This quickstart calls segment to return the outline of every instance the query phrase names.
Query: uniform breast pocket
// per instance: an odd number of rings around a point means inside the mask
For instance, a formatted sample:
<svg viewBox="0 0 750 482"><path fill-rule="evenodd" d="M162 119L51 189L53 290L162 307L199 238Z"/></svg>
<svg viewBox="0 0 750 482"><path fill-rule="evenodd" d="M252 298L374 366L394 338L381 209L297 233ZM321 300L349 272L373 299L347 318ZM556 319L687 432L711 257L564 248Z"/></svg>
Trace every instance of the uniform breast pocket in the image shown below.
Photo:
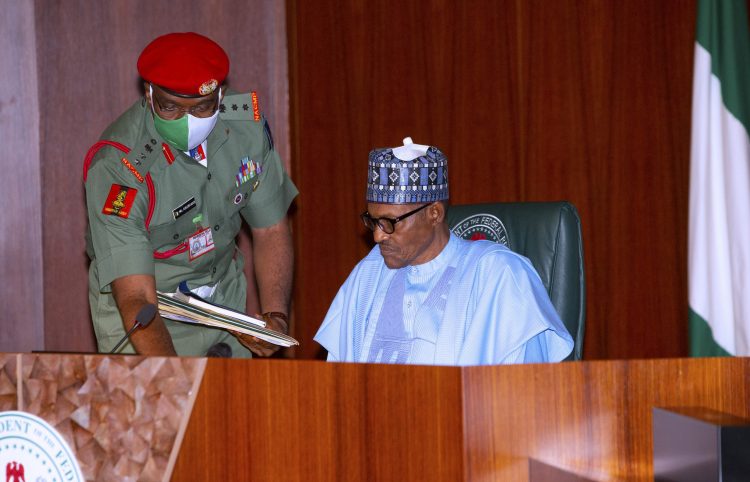
<svg viewBox="0 0 750 482"><path fill-rule="evenodd" d="M196 231L196 226L192 220L193 216L186 214L173 221L157 225L152 225L150 229L150 236L151 244L154 250L154 257L159 259L168 258L187 251L187 238Z"/></svg>

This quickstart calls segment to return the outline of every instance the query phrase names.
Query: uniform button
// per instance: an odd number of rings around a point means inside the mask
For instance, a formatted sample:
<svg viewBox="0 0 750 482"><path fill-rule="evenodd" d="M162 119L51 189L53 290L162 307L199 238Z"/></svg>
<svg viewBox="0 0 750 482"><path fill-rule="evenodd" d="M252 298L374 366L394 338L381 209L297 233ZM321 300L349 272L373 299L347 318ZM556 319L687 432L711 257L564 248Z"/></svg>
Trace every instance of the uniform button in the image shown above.
<svg viewBox="0 0 750 482"><path fill-rule="evenodd" d="M173 237L174 240L177 240L179 238L179 234L174 234Z"/></svg>
<svg viewBox="0 0 750 482"><path fill-rule="evenodd" d="M207 179L210 180L211 180L212 175L211 175L210 171L207 176Z"/></svg>
<svg viewBox="0 0 750 482"><path fill-rule="evenodd" d="M218 224L214 226L214 230L217 231L221 228L220 227Z"/></svg>
<svg viewBox="0 0 750 482"><path fill-rule="evenodd" d="M249 198L248 197L248 193L245 193L244 196L245 199Z"/></svg>
<svg viewBox="0 0 750 482"><path fill-rule="evenodd" d="M212 274L215 274L216 272L216 267L213 267L212 270Z"/></svg>

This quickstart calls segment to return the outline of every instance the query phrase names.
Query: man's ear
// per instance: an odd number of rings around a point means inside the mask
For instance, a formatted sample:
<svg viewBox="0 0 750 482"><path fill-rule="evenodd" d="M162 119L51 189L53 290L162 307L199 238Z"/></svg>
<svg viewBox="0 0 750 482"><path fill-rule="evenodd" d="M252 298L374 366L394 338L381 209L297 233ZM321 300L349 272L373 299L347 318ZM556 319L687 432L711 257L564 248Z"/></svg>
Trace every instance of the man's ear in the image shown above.
<svg viewBox="0 0 750 482"><path fill-rule="evenodd" d="M445 219L446 212L444 204L441 202L434 202L428 209L428 214L433 225L437 225L442 223Z"/></svg>
<svg viewBox="0 0 750 482"><path fill-rule="evenodd" d="M149 83L144 81L143 83L144 93L144 99L145 97L147 103L151 104L151 95L149 87Z"/></svg>

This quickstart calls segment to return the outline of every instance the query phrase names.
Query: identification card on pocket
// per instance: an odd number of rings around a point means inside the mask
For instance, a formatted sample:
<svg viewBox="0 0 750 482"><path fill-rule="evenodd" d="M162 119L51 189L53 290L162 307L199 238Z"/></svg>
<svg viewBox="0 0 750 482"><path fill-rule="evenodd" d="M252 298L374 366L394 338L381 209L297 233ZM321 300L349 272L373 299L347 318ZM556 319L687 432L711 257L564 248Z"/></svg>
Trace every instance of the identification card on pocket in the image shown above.
<svg viewBox="0 0 750 482"><path fill-rule="evenodd" d="M211 228L209 227L200 231L188 238L189 252L189 259L191 261L215 249Z"/></svg>

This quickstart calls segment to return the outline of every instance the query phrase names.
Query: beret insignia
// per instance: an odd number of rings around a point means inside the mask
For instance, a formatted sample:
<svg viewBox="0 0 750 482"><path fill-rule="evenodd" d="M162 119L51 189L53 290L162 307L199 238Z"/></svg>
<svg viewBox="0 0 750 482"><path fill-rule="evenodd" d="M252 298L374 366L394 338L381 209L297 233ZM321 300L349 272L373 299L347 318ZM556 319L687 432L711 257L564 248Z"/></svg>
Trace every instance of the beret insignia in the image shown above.
<svg viewBox="0 0 750 482"><path fill-rule="evenodd" d="M211 79L207 81L200 85L199 90L199 94L202 96L208 95L214 92L218 85L218 81L215 79Z"/></svg>

